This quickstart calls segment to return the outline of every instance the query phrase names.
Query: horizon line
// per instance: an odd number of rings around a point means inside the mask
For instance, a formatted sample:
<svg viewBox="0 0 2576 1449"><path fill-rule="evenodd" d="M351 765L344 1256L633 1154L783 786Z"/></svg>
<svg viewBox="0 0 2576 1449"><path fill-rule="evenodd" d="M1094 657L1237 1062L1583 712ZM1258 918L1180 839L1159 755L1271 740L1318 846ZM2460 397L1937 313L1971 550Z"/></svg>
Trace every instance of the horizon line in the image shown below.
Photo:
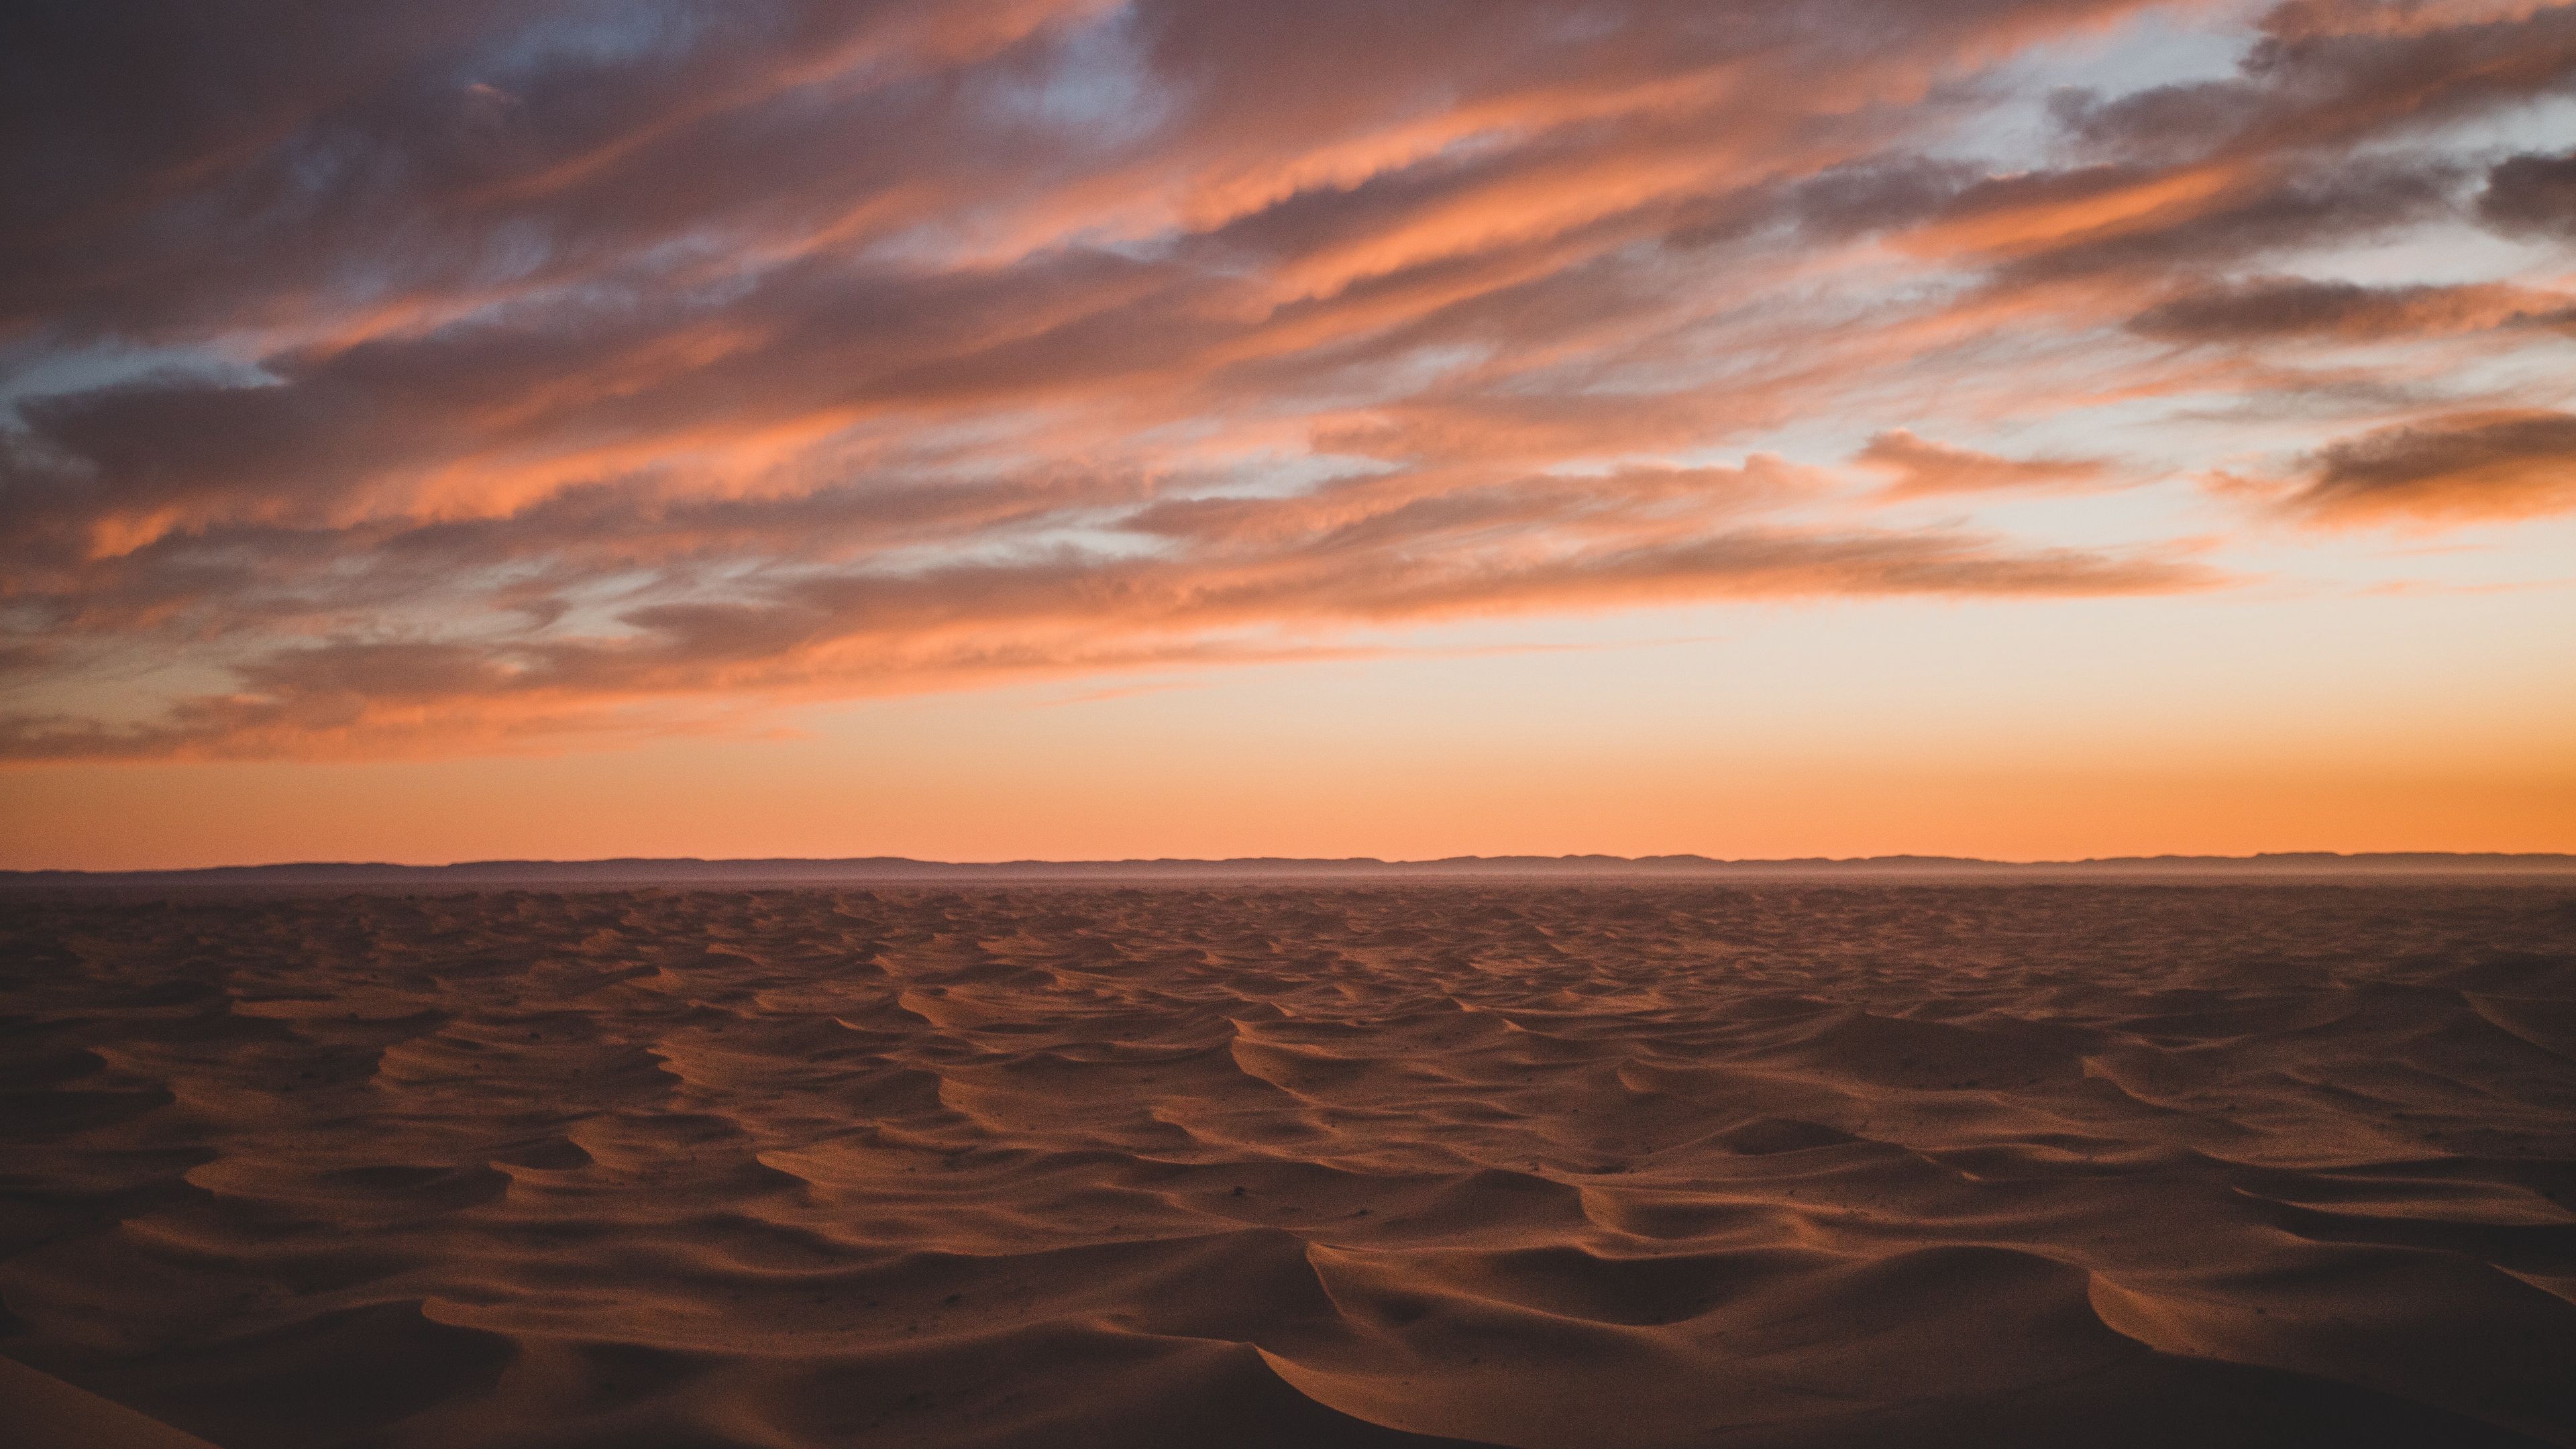
<svg viewBox="0 0 2576 1449"><path fill-rule="evenodd" d="M26 868L0 870L0 884L396 884L408 881L673 883L852 883L979 879L1401 876L1560 877L1874 874L1991 876L2029 873L2353 876L2576 874L2576 854L2552 852L2375 851L2267 851L2244 855L2170 853L2033 860L1918 854L1736 858L1674 853L1629 857L1602 853L1471 855L1395 860L1372 857L1267 856L945 861L899 856L488 858L431 863L315 860L134 869Z"/></svg>

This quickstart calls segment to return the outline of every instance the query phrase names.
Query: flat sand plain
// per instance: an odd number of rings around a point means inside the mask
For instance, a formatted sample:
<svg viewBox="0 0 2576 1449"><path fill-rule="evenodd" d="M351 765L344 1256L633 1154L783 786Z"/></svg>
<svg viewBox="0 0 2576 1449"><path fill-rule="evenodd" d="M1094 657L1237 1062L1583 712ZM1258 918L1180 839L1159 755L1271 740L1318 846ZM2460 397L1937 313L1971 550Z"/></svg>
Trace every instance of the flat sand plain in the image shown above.
<svg viewBox="0 0 2576 1449"><path fill-rule="evenodd" d="M229 1449L915 1445L2111 1446L2576 1444L2576 892L2563 887L1433 887L849 890L6 901L0 913L0 1352Z"/></svg>

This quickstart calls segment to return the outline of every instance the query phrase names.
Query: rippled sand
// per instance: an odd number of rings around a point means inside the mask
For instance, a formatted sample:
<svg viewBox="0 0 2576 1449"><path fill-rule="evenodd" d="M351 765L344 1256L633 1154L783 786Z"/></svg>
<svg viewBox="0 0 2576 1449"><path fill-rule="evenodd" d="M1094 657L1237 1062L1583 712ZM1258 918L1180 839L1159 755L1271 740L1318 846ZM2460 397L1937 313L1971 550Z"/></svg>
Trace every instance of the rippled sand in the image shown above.
<svg viewBox="0 0 2576 1449"><path fill-rule="evenodd" d="M0 904L0 1352L231 1449L276 1446L1366 1445L1671 1446L2576 1444L2576 893L2562 888L1424 888L667 892Z"/></svg>

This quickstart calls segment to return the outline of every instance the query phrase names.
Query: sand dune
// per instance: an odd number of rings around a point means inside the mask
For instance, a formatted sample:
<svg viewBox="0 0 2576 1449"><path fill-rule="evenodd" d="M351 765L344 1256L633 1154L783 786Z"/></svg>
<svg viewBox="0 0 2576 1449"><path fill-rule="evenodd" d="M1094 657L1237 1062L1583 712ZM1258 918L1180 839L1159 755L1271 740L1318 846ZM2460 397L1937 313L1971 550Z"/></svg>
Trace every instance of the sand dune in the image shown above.
<svg viewBox="0 0 2576 1449"><path fill-rule="evenodd" d="M0 927L0 1353L229 1449L318 1446L1333 1445L1688 1446L2576 1444L2576 892L2563 887L1441 885L1349 887L994 888L10 901Z"/></svg>
<svg viewBox="0 0 2576 1449"><path fill-rule="evenodd" d="M6 1358L0 1356L0 1421L10 1429L10 1442L24 1449L209 1449L205 1442Z"/></svg>

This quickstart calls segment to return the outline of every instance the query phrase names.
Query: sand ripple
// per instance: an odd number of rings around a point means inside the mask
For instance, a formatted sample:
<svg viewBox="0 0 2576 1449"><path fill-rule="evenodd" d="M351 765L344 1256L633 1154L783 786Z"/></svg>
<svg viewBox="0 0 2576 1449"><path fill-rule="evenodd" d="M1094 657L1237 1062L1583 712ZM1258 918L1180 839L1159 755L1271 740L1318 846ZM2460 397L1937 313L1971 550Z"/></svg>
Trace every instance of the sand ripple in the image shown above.
<svg viewBox="0 0 2576 1449"><path fill-rule="evenodd" d="M1675 1446L2576 1444L2576 895L2550 888L1419 887L818 891L14 902L0 923L0 1351L231 1449L310 1446L1349 1445Z"/></svg>

